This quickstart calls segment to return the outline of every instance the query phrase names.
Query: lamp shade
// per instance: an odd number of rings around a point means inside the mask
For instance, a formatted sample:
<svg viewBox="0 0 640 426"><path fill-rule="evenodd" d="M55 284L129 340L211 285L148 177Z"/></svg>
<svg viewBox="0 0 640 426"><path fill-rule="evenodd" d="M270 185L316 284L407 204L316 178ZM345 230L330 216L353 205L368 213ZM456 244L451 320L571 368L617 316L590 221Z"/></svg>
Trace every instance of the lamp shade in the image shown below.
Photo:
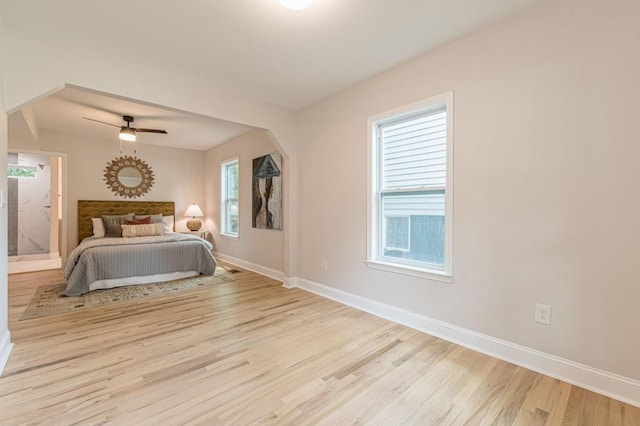
<svg viewBox="0 0 640 426"><path fill-rule="evenodd" d="M201 209L198 205L194 203L189 206L186 211L184 215L184 216L193 217L203 217L204 215L203 211Z"/></svg>

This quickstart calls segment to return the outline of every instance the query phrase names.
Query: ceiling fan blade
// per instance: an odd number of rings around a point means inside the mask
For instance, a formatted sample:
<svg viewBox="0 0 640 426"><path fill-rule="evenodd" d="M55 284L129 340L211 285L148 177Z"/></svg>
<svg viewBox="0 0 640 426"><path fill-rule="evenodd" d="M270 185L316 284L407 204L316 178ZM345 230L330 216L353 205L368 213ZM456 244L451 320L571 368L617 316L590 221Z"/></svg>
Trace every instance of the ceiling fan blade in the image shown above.
<svg viewBox="0 0 640 426"><path fill-rule="evenodd" d="M116 127L121 127L121 125L118 125L102 121L86 117L81 117L84 119L91 121L97 122L99 123L108 125Z"/></svg>
<svg viewBox="0 0 640 426"><path fill-rule="evenodd" d="M155 129L149 129L135 128L135 131L138 132L156 133L163 134L168 134L167 131L163 130Z"/></svg>

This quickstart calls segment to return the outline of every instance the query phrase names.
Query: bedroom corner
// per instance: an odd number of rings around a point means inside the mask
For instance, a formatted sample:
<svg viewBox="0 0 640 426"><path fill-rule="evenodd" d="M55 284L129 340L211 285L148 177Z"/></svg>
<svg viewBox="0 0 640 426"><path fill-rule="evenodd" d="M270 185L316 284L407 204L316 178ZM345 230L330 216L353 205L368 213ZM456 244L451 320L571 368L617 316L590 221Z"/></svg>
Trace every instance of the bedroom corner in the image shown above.
<svg viewBox="0 0 640 426"><path fill-rule="evenodd" d="M212 195L207 199L205 209L211 218L205 225L216 230L213 236L215 240L215 254L217 258L283 282L285 274L285 230L261 228L253 224L252 204L254 190L253 161L271 153L278 152L279 148L264 130L252 130L205 151L205 192ZM239 212L239 237L224 236L220 227L220 211L221 187L220 164L231 158L237 158L239 162Z"/></svg>

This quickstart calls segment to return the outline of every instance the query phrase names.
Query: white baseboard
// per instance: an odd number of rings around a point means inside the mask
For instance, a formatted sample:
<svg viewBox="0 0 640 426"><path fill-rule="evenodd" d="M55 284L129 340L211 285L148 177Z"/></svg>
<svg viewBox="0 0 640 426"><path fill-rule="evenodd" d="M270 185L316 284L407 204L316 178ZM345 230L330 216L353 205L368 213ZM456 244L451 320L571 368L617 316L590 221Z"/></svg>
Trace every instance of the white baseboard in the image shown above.
<svg viewBox="0 0 640 426"><path fill-rule="evenodd" d="M299 287L298 286L298 278L296 277L284 277L283 280L283 287L290 289Z"/></svg>
<svg viewBox="0 0 640 426"><path fill-rule="evenodd" d="M9 330L4 330L3 334L0 337L0 377L3 370L9 358L13 345L11 342Z"/></svg>
<svg viewBox="0 0 640 426"><path fill-rule="evenodd" d="M409 311L349 293L301 278L291 280L297 287L341 303L454 343L540 373L635 406L640 408L640 382L635 380L516 344L467 329L450 324Z"/></svg>
<svg viewBox="0 0 640 426"><path fill-rule="evenodd" d="M240 267L260 274L276 280L282 282L284 281L284 273L280 271L237 258L223 254L218 252L214 252L214 255L216 258Z"/></svg>

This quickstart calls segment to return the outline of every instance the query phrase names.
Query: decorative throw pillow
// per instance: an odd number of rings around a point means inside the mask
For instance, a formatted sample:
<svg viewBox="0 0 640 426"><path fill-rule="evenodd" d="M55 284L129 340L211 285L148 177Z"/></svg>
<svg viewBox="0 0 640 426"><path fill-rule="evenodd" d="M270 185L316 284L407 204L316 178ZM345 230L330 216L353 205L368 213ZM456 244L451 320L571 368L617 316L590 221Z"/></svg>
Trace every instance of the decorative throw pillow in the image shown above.
<svg viewBox="0 0 640 426"><path fill-rule="evenodd" d="M134 216L134 220L142 220L148 218L150 218L150 223L162 223L162 214L154 214L150 215L136 215Z"/></svg>
<svg viewBox="0 0 640 426"><path fill-rule="evenodd" d="M163 224L161 223L152 223L150 224L128 225L127 224L121 225L122 229L122 236L125 238L137 237L150 236L155 236L164 235Z"/></svg>
<svg viewBox="0 0 640 426"><path fill-rule="evenodd" d="M134 219L134 213L123 215L102 215L102 220L104 225L106 237L122 237L122 230L121 225L125 223L128 219L130 221Z"/></svg>
<svg viewBox="0 0 640 426"><path fill-rule="evenodd" d="M135 218L134 220L129 220L125 221L125 224L129 225L133 225L148 224L152 223L152 221L151 216L148 216L142 219Z"/></svg>
<svg viewBox="0 0 640 426"><path fill-rule="evenodd" d="M101 218L92 218L93 232L93 237L101 237L99 238L105 237L105 231L104 224Z"/></svg>
<svg viewBox="0 0 640 426"><path fill-rule="evenodd" d="M168 233L173 233L174 231L174 217L175 216L172 215L168 216L162 216L162 221L164 226L164 230L165 234Z"/></svg>

